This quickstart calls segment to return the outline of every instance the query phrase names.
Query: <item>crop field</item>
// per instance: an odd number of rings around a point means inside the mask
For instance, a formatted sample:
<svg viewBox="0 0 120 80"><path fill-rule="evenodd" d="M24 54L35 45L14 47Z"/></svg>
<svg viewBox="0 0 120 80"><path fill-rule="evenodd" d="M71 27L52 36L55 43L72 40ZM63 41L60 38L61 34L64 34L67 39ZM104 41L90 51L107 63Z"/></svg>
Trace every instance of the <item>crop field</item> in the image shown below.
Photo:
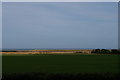
<svg viewBox="0 0 120 80"><path fill-rule="evenodd" d="M56 73L104 73L108 72L117 73L119 72L119 59L120 55L108 55L106 54L102 55L96 54L98 55L71 55L73 54L65 55L44 55L40 54L42 55L3 55L2 58L3 73L16 73L33 72L39 72Z"/></svg>

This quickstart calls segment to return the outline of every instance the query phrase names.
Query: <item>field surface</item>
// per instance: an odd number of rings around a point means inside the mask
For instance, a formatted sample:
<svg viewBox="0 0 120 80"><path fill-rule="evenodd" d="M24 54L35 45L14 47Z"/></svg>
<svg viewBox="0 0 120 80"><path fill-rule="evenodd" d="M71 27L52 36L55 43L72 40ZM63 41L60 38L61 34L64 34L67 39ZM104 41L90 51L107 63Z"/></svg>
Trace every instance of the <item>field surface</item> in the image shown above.
<svg viewBox="0 0 120 80"><path fill-rule="evenodd" d="M110 72L115 73L119 72L119 59L120 55L101 55L97 54L99 55L3 55L2 57L3 67L3 73L13 73L30 72L39 72L56 73L95 73L95 72L99 73Z"/></svg>

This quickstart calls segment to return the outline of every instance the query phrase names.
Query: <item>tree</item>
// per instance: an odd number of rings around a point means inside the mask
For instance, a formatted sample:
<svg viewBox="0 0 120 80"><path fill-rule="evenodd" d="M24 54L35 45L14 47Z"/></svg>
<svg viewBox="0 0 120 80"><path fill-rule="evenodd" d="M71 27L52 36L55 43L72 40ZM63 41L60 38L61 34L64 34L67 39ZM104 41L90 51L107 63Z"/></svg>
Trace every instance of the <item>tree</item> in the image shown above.
<svg viewBox="0 0 120 80"><path fill-rule="evenodd" d="M99 52L105 54L106 53L110 53L110 51L106 49L101 49L101 52Z"/></svg>
<svg viewBox="0 0 120 80"><path fill-rule="evenodd" d="M112 49L111 52L113 54L118 54L120 52L116 49Z"/></svg>
<svg viewBox="0 0 120 80"><path fill-rule="evenodd" d="M93 53L100 53L101 52L100 49L96 49L91 52Z"/></svg>

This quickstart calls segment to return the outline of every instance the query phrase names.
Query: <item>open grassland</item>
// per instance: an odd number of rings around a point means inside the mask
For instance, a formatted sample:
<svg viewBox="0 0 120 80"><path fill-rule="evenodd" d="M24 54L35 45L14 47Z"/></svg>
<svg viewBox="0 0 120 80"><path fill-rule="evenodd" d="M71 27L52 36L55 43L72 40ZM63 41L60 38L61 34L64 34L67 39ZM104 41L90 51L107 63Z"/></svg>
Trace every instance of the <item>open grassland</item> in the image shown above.
<svg viewBox="0 0 120 80"><path fill-rule="evenodd" d="M105 73L109 72L114 73L118 73L119 71L119 59L120 55L108 55L106 54L102 55L96 54L98 55L71 55L73 54L65 55L51 55L45 54L42 54L38 55L4 55L2 56L3 68L3 73L18 73L35 72L39 72L56 73Z"/></svg>

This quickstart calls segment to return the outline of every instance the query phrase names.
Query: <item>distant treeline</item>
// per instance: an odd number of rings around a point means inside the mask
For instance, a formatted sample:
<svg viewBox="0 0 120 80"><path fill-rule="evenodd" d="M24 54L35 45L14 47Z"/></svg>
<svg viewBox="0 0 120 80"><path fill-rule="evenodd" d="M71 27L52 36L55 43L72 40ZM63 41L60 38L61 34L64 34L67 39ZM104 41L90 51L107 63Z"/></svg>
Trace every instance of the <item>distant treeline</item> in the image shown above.
<svg viewBox="0 0 120 80"><path fill-rule="evenodd" d="M93 49L91 53L95 53L98 54L96 53L100 54L98 53L105 54L120 54L120 49L95 49L94 51Z"/></svg>
<svg viewBox="0 0 120 80"><path fill-rule="evenodd" d="M2 52L18 52L15 50L2 50Z"/></svg>
<svg viewBox="0 0 120 80"><path fill-rule="evenodd" d="M41 50L43 51L37 50L2 50L2 52L47 52L45 53L52 52L67 52L80 53L87 53L88 52L94 54L120 54L120 49L95 49L91 50Z"/></svg>

